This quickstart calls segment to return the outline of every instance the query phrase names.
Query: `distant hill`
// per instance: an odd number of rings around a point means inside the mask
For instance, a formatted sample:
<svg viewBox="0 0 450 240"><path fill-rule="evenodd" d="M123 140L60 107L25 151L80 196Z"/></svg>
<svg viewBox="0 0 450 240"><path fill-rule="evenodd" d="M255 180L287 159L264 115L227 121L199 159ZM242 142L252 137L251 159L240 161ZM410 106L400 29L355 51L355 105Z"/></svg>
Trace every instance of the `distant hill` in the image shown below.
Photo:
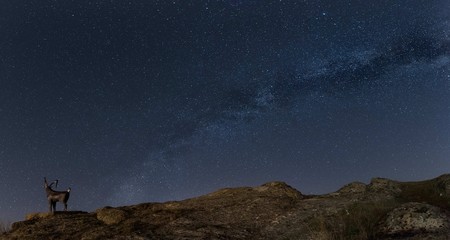
<svg viewBox="0 0 450 240"><path fill-rule="evenodd" d="M104 207L91 213L83 212L58 212L54 214L42 213L29 214L24 221L14 223L10 231L0 236L0 239L36 240L49 239L122 239L133 240L158 239L319 239L450 239L450 173L431 180L416 182L399 182L375 177L369 184L353 182L333 193L322 195L305 195L283 182L272 182L256 187L227 188L199 197L176 202L156 203L145 203L137 205L120 207Z"/></svg>

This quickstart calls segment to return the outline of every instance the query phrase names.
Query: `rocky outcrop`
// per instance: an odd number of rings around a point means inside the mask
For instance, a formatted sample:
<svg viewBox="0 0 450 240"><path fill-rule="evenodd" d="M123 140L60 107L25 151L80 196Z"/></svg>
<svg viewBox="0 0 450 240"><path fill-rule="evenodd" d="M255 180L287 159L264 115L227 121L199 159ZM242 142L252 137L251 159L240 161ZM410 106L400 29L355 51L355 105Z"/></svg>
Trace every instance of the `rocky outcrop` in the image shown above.
<svg viewBox="0 0 450 240"><path fill-rule="evenodd" d="M388 213L385 219L380 226L379 231L379 236L388 239L397 239L401 237L408 237L408 239L448 239L450 236L450 229L449 214L442 209L425 203L420 203L412 202L410 203L405 203Z"/></svg>
<svg viewBox="0 0 450 240"><path fill-rule="evenodd" d="M441 190L445 192L445 194L450 195L450 174L446 174L437 178L436 181L438 181L438 185L437 187L441 189Z"/></svg>
<svg viewBox="0 0 450 240"><path fill-rule="evenodd" d="M120 207L104 207L91 213L83 212L58 212L54 214L42 213L28 214L25 221L14 223L10 232L0 235L0 239L34 240L47 239L205 239L382 239L448 239L450 199L449 191L450 175L444 175L435 179L419 182L404 183L376 177L368 185L358 182L350 183L334 193L322 195L305 195L283 182L272 182L256 187L227 188L202 196L182 201L161 203L145 203L137 205Z"/></svg>
<svg viewBox="0 0 450 240"><path fill-rule="evenodd" d="M398 182L383 178L373 178L368 186L368 191L370 191L374 193L380 193L386 196L391 198L396 196L401 192L400 183Z"/></svg>
<svg viewBox="0 0 450 240"><path fill-rule="evenodd" d="M366 192L367 188L367 187L364 183L358 182L353 182L351 183L346 185L337 191L338 193L343 194L349 194L362 193Z"/></svg>

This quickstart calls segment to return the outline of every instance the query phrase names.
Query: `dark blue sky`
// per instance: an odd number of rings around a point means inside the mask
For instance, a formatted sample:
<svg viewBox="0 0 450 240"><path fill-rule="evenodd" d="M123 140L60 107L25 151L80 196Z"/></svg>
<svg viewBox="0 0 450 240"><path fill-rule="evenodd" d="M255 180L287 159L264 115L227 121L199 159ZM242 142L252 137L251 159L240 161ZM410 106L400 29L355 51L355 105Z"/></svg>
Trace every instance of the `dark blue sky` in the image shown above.
<svg viewBox="0 0 450 240"><path fill-rule="evenodd" d="M178 200L207 193L221 187L256 185L275 180L284 181L306 194L330 192L351 181L367 182L373 177L385 177L401 180L421 180L450 172L450 6L446 0L374 1L289 0L271 1L266 0L84 1L2 1L0 9L0 187L0 220L21 220L26 212L47 211L42 177L61 180L59 189L73 187L68 209L89 211L107 205L123 205L154 201Z"/></svg>

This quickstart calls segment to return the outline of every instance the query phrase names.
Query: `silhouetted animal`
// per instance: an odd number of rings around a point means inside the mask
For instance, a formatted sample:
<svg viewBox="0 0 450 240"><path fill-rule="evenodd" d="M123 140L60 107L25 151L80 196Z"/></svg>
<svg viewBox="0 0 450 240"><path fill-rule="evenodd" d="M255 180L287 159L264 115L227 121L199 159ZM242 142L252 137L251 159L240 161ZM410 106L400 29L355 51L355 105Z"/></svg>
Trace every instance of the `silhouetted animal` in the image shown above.
<svg viewBox="0 0 450 240"><path fill-rule="evenodd" d="M55 212L56 210L56 202L62 202L64 205L64 211L67 211L67 202L70 196L70 194L71 188L69 188L65 191L56 191L52 189L52 185L55 184L55 188L56 188L58 184L58 180L53 181L49 186L45 177L44 178L44 187L46 191L47 198L49 205L49 211L51 212Z"/></svg>

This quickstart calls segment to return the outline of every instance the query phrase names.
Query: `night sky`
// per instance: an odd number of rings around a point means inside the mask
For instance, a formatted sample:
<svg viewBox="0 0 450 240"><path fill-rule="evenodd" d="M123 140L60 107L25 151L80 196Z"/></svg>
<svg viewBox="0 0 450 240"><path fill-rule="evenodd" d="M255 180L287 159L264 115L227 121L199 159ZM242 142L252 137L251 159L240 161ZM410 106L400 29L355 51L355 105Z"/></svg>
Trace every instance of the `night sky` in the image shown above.
<svg viewBox="0 0 450 240"><path fill-rule="evenodd" d="M136 0L132 1L58 0L0 0L0 221L21 221L26 213L48 210L42 177L61 180L57 190L72 188L69 210L91 211L99 207L184 199L208 193L222 187L255 186L270 181L284 181L307 195L331 192L352 181L369 182L372 177L384 177L404 181L422 180L450 172L450 5L448 0L347 0Z"/></svg>

